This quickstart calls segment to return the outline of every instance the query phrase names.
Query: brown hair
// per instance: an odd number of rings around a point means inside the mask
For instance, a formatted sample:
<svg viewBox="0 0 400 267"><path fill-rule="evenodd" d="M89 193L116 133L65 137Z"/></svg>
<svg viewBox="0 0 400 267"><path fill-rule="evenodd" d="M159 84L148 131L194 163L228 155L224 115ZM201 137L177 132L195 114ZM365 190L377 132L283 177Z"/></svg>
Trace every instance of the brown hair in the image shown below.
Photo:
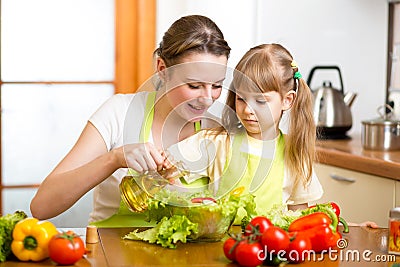
<svg viewBox="0 0 400 267"><path fill-rule="evenodd" d="M279 44L264 44L252 48L244 55L236 67L229 93L226 102L227 107L224 111L222 120L225 127L231 130L239 124L239 121L233 112L235 109L236 88L246 82L243 88L247 88L251 90L257 90L262 92L275 91L279 93L282 97L291 90L296 90L296 97L290 111L290 117L288 133L285 138L285 159L290 175L300 179L304 185L310 181L312 174L312 168L315 158L316 127L314 122L312 106L313 98L311 91L304 80L300 78L297 86L294 74L298 71L297 67L292 67L293 58L289 51ZM276 124L278 131L279 124L279 120Z"/></svg>
<svg viewBox="0 0 400 267"><path fill-rule="evenodd" d="M199 15L190 15L181 18L173 23L165 33L158 47L155 51L154 54L162 58L168 68L178 63L180 59L190 53L209 53L213 55L220 56L225 55L228 59L231 49L224 38L223 34L216 24L212 20L207 17Z"/></svg>

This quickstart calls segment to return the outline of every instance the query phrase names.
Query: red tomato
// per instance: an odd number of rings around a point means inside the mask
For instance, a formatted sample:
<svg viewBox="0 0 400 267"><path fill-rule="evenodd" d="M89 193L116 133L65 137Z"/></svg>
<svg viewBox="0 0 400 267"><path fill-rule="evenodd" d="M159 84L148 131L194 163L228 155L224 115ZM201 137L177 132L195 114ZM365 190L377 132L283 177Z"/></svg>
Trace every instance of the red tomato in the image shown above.
<svg viewBox="0 0 400 267"><path fill-rule="evenodd" d="M269 252L276 254L281 251L286 251L289 245L290 241L289 234L284 230L279 227L275 226L272 226L266 230L263 234L261 238L261 243L266 249Z"/></svg>
<svg viewBox="0 0 400 267"><path fill-rule="evenodd" d="M263 233L269 228L274 225L272 223L268 218L267 218L263 216L257 216L252 219L246 227L245 231L245 235L249 235L255 232L253 228L258 228L258 232L262 234Z"/></svg>
<svg viewBox="0 0 400 267"><path fill-rule="evenodd" d="M244 240L237 245L236 250L235 256L236 260L240 266L249 267L254 267L258 266L262 264L264 259L265 259L265 251L263 251L262 245L258 242L248 242L248 240Z"/></svg>
<svg viewBox="0 0 400 267"><path fill-rule="evenodd" d="M57 234L51 238L48 245L49 255L52 260L57 263L63 265L71 265L73 264L82 258L85 252L85 246L82 239L72 231L68 231Z"/></svg>
<svg viewBox="0 0 400 267"><path fill-rule="evenodd" d="M309 253L312 249L312 245L310 240L305 234L301 234L299 233L293 238L295 239L291 241L287 250L286 257L289 262L298 263L302 262L306 260L308 256L308 251Z"/></svg>
<svg viewBox="0 0 400 267"><path fill-rule="evenodd" d="M236 244L238 241L231 237L224 241L223 248L224 254L229 260L234 261L236 260L235 256L236 248L237 244Z"/></svg>

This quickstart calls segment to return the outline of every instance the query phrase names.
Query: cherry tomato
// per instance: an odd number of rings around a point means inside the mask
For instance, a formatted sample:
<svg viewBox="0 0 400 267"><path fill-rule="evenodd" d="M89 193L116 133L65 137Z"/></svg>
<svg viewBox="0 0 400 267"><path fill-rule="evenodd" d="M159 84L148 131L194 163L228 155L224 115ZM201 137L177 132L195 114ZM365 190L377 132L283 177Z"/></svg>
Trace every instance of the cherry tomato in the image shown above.
<svg viewBox="0 0 400 267"><path fill-rule="evenodd" d="M252 228L257 228L259 233L263 234L266 230L272 226L273 226L272 222L266 217L262 216L258 216L253 218L252 218L248 225L246 227L245 231L245 235L249 235L254 233L256 231Z"/></svg>
<svg viewBox="0 0 400 267"><path fill-rule="evenodd" d="M289 236L287 232L281 228L276 226L272 226L266 230L263 234L261 238L261 244L265 247L268 252L275 254L287 250L290 242L290 240Z"/></svg>
<svg viewBox="0 0 400 267"><path fill-rule="evenodd" d="M263 251L262 245L258 242L249 242L248 240L244 240L237 245L236 250L235 256L236 260L240 266L249 267L254 267L258 266L262 264L265 257L265 251Z"/></svg>
<svg viewBox="0 0 400 267"><path fill-rule="evenodd" d="M237 244L238 241L231 237L230 237L224 242L223 246L223 250L224 254L229 260L234 261L236 260L235 256Z"/></svg>
<svg viewBox="0 0 400 267"><path fill-rule="evenodd" d="M312 244L309 238L304 234L299 233L295 235L294 240L291 241L287 250L286 257L289 262L298 263L303 262L307 259L308 255L308 254L312 249Z"/></svg>
<svg viewBox="0 0 400 267"><path fill-rule="evenodd" d="M48 245L49 255L52 260L57 263L63 265L71 265L73 264L82 258L85 252L85 246L83 240L77 235L72 231L68 231L57 234L51 238Z"/></svg>

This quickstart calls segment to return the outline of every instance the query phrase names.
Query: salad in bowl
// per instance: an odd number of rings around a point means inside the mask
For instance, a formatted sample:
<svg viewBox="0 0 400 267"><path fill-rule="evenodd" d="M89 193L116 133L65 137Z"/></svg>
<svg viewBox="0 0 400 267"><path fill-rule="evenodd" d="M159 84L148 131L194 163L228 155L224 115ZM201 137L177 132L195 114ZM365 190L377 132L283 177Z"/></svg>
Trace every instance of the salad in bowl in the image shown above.
<svg viewBox="0 0 400 267"><path fill-rule="evenodd" d="M252 215L255 210L254 196L247 194L241 194L241 190L235 190L230 194L222 197L218 199L214 199L211 193L207 191L199 193L177 192L164 189L155 194L153 198L149 198L146 213L147 220L157 222L156 227L142 231L136 230L127 234L123 239L141 240L162 245L164 247L174 248L178 242L219 241L226 235L234 221L239 209L243 208L248 215Z"/></svg>

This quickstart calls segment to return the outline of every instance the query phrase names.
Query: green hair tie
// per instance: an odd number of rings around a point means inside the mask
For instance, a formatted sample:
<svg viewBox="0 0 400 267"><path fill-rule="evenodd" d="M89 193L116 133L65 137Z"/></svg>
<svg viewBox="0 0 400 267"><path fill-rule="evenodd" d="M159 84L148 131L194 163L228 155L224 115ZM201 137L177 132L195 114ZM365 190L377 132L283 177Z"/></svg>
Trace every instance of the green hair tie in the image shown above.
<svg viewBox="0 0 400 267"><path fill-rule="evenodd" d="M296 73L295 71L294 78L294 79L298 79L302 78L302 76L300 72L298 70Z"/></svg>

